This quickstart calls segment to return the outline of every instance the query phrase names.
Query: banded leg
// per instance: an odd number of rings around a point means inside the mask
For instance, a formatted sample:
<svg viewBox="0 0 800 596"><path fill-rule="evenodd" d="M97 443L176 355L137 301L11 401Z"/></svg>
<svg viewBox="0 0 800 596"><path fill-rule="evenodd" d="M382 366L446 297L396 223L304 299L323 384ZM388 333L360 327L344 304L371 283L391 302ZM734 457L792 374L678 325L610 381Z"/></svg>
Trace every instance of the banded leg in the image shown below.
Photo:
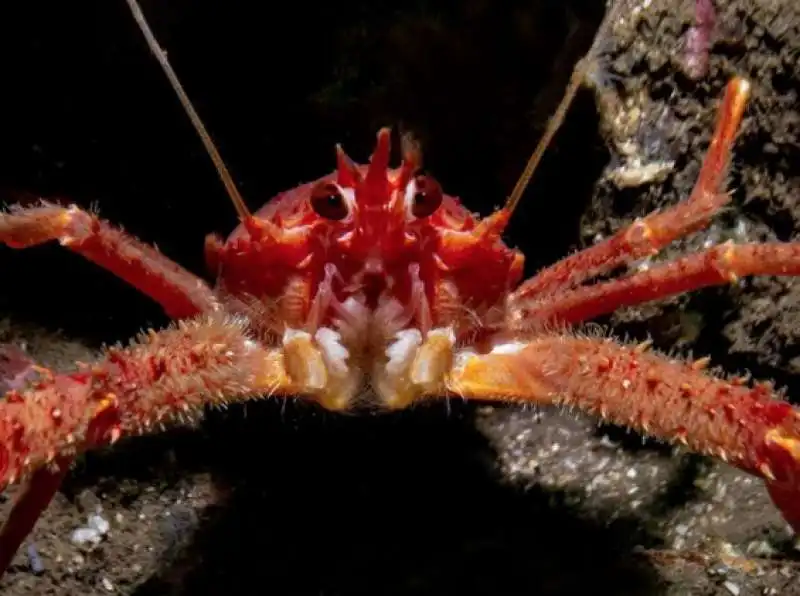
<svg viewBox="0 0 800 596"><path fill-rule="evenodd" d="M750 84L742 78L735 78L728 84L719 114L716 128L693 191L688 199L659 213L653 213L637 221L605 240L567 257L544 269L520 286L512 295L513 299L526 299L539 297L572 288L590 278L610 271L621 264L655 254L675 240L706 227L714 215L729 202L730 196L721 190L736 134L739 128L750 91Z"/></svg>
<svg viewBox="0 0 800 596"><path fill-rule="evenodd" d="M211 288L202 280L166 257L155 249L128 235L95 216L74 206L66 208L46 203L36 207L12 207L8 212L0 213L0 241L13 248L25 248L53 240L117 275L159 303L171 318L182 318L214 310L218 307L218 302Z"/></svg>

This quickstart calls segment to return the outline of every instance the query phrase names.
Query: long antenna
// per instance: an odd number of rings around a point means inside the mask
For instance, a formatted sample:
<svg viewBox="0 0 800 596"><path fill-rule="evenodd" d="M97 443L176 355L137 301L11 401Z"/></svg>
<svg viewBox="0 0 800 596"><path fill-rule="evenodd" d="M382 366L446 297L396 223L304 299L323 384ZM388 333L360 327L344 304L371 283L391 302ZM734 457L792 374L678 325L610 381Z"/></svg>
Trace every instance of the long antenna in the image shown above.
<svg viewBox="0 0 800 596"><path fill-rule="evenodd" d="M166 54L161 48L147 22L137 0L126 0L135 20L142 32L150 49L163 69L174 91L200 137L223 183L240 219L244 220L250 217L250 213L233 179L202 121L198 115L169 62Z"/></svg>
<svg viewBox="0 0 800 596"><path fill-rule="evenodd" d="M551 117L541 138L507 200L504 209L511 215L518 205L523 194L549 145L565 120L567 113L587 75L594 66L595 57L600 41L606 37L610 26L619 11L619 6L625 2L621 0L610 0L610 6L598 29L591 47L585 56L579 60L574 69L564 95L555 112Z"/></svg>

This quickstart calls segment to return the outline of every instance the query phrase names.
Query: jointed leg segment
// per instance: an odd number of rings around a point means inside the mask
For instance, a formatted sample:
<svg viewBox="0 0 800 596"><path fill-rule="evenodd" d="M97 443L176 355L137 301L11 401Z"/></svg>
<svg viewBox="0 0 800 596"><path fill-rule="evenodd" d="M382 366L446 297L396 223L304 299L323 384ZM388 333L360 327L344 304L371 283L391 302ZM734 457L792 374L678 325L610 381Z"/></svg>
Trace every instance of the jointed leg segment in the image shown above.
<svg viewBox="0 0 800 596"><path fill-rule="evenodd" d="M696 184L690 196L686 201L673 206L660 213L653 213L635 222L609 238L568 257L544 269L517 289L511 297L516 301L539 298L572 288L594 276L609 272L619 265L655 254L675 240L705 227L714 215L729 202L730 197L722 188L735 137L741 122L751 87L746 80L736 78L729 83L719 113L717 125Z"/></svg>
<svg viewBox="0 0 800 596"><path fill-rule="evenodd" d="M654 253L673 240L705 226L716 211L729 199L720 191L733 140L743 112L749 85L736 79L729 86L712 144L691 197L685 203L643 219L608 240L566 259L524 283L508 300L506 343L498 343L488 354L447 346L437 356L439 363L448 362L448 367L435 366L436 377L416 386L418 399L451 396L481 400L569 406L666 441L686 445L691 451L718 457L764 479L774 501L794 529L800 533L800 411L777 397L769 385L747 386L741 378L728 381L704 372L708 360L685 363L648 351L645 345L628 346L606 339L583 337L568 332L552 335L541 330L555 325L567 328L616 309L752 275L800 275L800 243L725 244L620 279L581 287L575 286L626 261Z"/></svg>
<svg viewBox="0 0 800 596"><path fill-rule="evenodd" d="M127 348L110 348L102 360L73 374L46 374L27 390L9 392L0 406L0 485L8 484L49 462L56 456L112 442L122 435L136 434L191 413L205 406L249 399L294 389L284 369L282 352L277 349L268 349L247 337L243 323L223 315L215 314L183 322L160 332L152 331ZM102 428L91 430L101 420Z"/></svg>
<svg viewBox="0 0 800 596"><path fill-rule="evenodd" d="M24 479L29 480L0 531L0 574L4 570L55 492L77 453L112 443L121 436L142 433L174 420L192 416L207 404L220 404L257 398L275 393L290 394L296 391L285 370L282 350L263 347L248 337L242 322L217 313L179 323L161 332L151 332L129 347L110 349L102 359L78 372L70 374L53 374L46 370L27 389L10 391L0 403L0 489Z"/></svg>
<svg viewBox="0 0 800 596"><path fill-rule="evenodd" d="M0 573L6 569L22 541L30 532L39 516L51 500L72 463L75 449L88 449L103 442L103 427L111 410L96 411L87 401L91 375L47 375L34 390L25 393L11 392L0 405L0 485L6 486L30 471L30 476L0 530ZM65 208L48 203L32 208L12 207L9 212L0 213L0 241L14 248L23 248L54 240L111 271L160 303L169 316L179 318L216 310L218 305L214 293L204 282L158 252L94 216L75 207ZM59 438L48 435L54 428L67 433ZM108 403L100 401L96 408Z"/></svg>
<svg viewBox="0 0 800 596"><path fill-rule="evenodd" d="M593 285L580 287L547 297L526 307L524 316L517 319L523 327L553 323L576 324L613 312L620 308L680 294L705 287L733 282L742 277L755 275L800 276L800 243L733 244L725 243L695 254L655 266L627 277Z"/></svg>
<svg viewBox="0 0 800 596"><path fill-rule="evenodd" d="M800 413L787 402L776 398L771 386L760 384L751 387L738 380L727 381L703 372L706 360L689 363L668 359L641 346L625 346L608 339L554 335L536 337L520 347L515 353L472 355L466 358L447 375L445 386L448 393L476 399L572 406L612 423L631 427L656 438L685 445L693 451L720 458L764 479L772 493L786 497L776 503L797 532L800 528Z"/></svg>
<svg viewBox="0 0 800 596"><path fill-rule="evenodd" d="M64 208L53 204L44 204L40 206L30 208L12 207L10 211L0 214L0 241L13 248L24 248L50 241L57 240L64 246L112 272L161 304L171 318L182 318L216 310L218 303L214 293L205 282L169 259L153 248L124 233L92 214L75 207Z"/></svg>
<svg viewBox="0 0 800 596"><path fill-rule="evenodd" d="M471 355L449 374L445 385L450 392L467 397L568 405L668 441L685 443L694 451L719 457L765 479L773 500L796 531L800 533L800 412L764 385L748 387L703 373L704 361L687 364L606 340L561 335L555 336L535 332L555 323L569 327L620 308L731 281L746 275L800 275L800 243L725 244L615 280L577 287L581 282L631 260L653 254L677 238L702 228L728 199L720 187L750 87L741 79L730 82L712 143L692 195L685 203L646 217L607 240L574 255L545 270L521 286L508 300L508 324L524 340L514 353Z"/></svg>

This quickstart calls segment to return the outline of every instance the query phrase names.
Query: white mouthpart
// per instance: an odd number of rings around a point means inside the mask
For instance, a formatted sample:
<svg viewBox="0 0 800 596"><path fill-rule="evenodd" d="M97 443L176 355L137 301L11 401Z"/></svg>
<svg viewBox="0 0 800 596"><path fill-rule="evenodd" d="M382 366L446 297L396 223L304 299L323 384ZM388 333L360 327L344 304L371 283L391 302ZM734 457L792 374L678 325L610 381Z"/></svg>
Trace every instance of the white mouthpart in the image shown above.
<svg viewBox="0 0 800 596"><path fill-rule="evenodd" d="M397 375L403 373L407 368L417 349L422 344L422 336L420 331L416 329L407 329L396 333L395 337L396 341L392 342L387 348L385 353L388 359L385 369L390 375Z"/></svg>
<svg viewBox="0 0 800 596"><path fill-rule="evenodd" d="M331 371L338 376L344 376L349 371L346 362L350 355L348 350L342 345L340 334L330 328L322 327L315 333L315 338Z"/></svg>

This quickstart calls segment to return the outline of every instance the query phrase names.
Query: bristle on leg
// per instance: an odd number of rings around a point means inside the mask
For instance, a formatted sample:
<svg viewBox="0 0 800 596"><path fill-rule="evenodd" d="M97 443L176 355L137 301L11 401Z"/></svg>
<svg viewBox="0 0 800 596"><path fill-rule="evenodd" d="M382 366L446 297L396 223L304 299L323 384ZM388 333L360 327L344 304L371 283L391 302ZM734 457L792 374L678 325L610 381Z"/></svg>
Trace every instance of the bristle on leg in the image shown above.
<svg viewBox="0 0 800 596"><path fill-rule="evenodd" d="M766 384L744 385L716 377L705 370L709 363L707 359L685 362L669 359L655 352L620 344L612 340L565 335L547 335L534 338L513 353L466 354L447 376L446 386L449 393L472 399L562 405L598 416L606 422L631 428L652 437L684 446L694 452L719 458L765 480L776 504L796 531L800 531L800 434L800 412L776 396L771 386Z"/></svg>
<svg viewBox="0 0 800 596"><path fill-rule="evenodd" d="M178 323L162 331L145 334L127 348L110 348L102 359L83 371L66 375L54 374L33 383L24 390L10 392L0 404L0 487L18 481L58 456L110 443L122 436L146 432L161 424L176 421L187 413L200 410L205 406L257 398L266 394L291 392L293 388L283 367L283 356L278 349L266 349L248 337L242 322L218 314Z"/></svg>

